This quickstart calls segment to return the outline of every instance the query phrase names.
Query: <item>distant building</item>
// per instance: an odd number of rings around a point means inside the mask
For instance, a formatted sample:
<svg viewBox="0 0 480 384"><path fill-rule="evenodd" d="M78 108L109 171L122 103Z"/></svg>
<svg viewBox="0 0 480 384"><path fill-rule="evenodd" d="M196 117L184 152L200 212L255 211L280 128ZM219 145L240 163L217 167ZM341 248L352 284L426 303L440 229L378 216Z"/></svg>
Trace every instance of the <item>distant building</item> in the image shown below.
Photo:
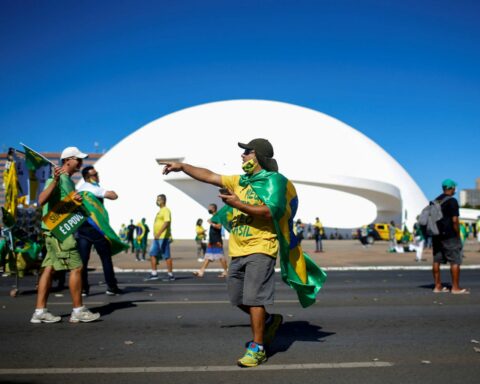
<svg viewBox="0 0 480 384"><path fill-rule="evenodd" d="M480 207L480 178L477 178L476 183L476 189L465 189L460 191L460 205L463 207L474 207L472 208Z"/></svg>
<svg viewBox="0 0 480 384"><path fill-rule="evenodd" d="M260 137L269 139L273 146L280 171L294 183L300 201L296 217L307 223L319 215L325 227L342 229L356 227L374 222L388 222L393 220L399 225L413 226L416 217L428 202L422 191L402 166L377 144L357 130L336 119L317 111L285 103L262 100L231 100L200 105L179 111L155 120L126 137L105 154L95 166L102 176L102 185L114 188L122 200L107 207L112 228L117 228L131 218L152 220L158 209L155 205L156 196L161 193L167 195L167 204L172 212L172 236L177 239L188 239L194 236L194 223L197 218L206 218L208 204L215 203L220 207L224 204L218 197L218 188L195 180L181 173L164 176L158 162L182 159L186 162L210 169L218 174L233 175L242 173L242 149L236 144Z"/></svg>
<svg viewBox="0 0 480 384"><path fill-rule="evenodd" d="M2 178L2 181L0 185L0 206L4 207L5 201L5 192L3 182L3 174L5 166L7 159L7 153L0 153L0 174ZM88 158L83 161L83 166L93 165L104 155L99 153L88 153ZM56 164L60 164L60 152L41 152L41 154L51 161ZM72 178L76 184L81 178L81 172L77 172Z"/></svg>

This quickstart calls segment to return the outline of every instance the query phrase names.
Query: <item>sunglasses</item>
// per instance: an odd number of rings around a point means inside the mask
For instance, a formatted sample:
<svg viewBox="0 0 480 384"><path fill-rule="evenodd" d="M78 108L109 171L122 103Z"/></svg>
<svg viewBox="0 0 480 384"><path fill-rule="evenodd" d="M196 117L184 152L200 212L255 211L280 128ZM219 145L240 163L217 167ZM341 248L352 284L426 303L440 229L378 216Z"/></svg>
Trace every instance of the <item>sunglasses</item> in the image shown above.
<svg viewBox="0 0 480 384"><path fill-rule="evenodd" d="M245 152L244 150L243 155L247 156L248 155L249 155L254 152L256 152L252 149L245 149Z"/></svg>

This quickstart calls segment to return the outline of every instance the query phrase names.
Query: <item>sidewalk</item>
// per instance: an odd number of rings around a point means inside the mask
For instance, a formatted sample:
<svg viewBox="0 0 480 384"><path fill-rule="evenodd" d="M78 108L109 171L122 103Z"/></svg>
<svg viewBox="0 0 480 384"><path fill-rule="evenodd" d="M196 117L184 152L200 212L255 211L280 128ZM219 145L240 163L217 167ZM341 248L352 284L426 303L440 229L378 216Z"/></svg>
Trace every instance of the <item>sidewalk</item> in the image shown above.
<svg viewBox="0 0 480 384"><path fill-rule="evenodd" d="M314 253L314 240L304 240L302 244L303 248L317 264L328 270L345 269L379 269L383 268L414 269L431 269L432 257L432 250L425 250L423 254L424 262L415 262L415 252L400 253L387 253L388 242L379 241L370 247L364 249L358 240L323 240L325 253ZM196 244L194 240L175 240L171 246L174 270L192 271L197 269L201 266L196 257ZM131 253L124 253L118 254L113 257L114 266L117 271L150 271L150 264L147 251L147 262L135 262L135 255ZM465 258L463 264L464 269L471 268L480 269L480 245L473 239L467 241L464 251ZM100 260L96 254L92 254L88 268L95 268L97 272L102 270ZM209 268L220 270L219 262L209 264ZM160 271L165 268L165 262L160 262L159 267ZM227 253L228 241L226 241L224 247Z"/></svg>

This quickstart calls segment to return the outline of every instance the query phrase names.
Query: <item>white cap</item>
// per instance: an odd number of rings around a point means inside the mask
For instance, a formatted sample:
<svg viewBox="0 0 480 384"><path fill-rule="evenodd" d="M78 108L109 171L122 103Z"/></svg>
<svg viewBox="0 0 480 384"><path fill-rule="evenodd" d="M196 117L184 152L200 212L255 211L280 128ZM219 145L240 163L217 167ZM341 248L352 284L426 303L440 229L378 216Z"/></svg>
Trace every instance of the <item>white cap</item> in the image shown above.
<svg viewBox="0 0 480 384"><path fill-rule="evenodd" d="M74 157L82 159L88 157L88 154L83 153L76 147L66 147L62 152L60 159L65 159L69 158Z"/></svg>

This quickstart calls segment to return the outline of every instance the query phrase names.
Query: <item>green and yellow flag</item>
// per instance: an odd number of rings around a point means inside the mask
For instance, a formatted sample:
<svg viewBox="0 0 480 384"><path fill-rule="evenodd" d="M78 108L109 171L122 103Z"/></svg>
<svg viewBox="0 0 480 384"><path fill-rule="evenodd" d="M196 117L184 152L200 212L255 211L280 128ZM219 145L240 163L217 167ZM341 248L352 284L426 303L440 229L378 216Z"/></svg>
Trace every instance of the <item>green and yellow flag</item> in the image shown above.
<svg viewBox="0 0 480 384"><path fill-rule="evenodd" d="M37 260L38 256L39 255L41 250L41 246L39 243L31 241L28 241L24 242L20 242L16 244L15 252L18 253L26 255L33 261Z"/></svg>
<svg viewBox="0 0 480 384"><path fill-rule="evenodd" d="M145 225L141 220L136 226L136 232L137 230L136 236L134 241L134 245L135 249L143 250L146 246L147 240L145 236L148 234L147 229Z"/></svg>
<svg viewBox="0 0 480 384"><path fill-rule="evenodd" d="M280 263L282 280L296 291L300 304L305 308L315 303L316 296L326 280L327 275L302 249L293 231L293 222L298 206L298 199L295 188L289 180L279 173L263 170L253 175L243 175L240 179L240 186L245 187L250 185L258 196L270 210L274 223L278 240L280 245ZM233 215L233 208L226 204L211 220L220 223L229 231L231 227L230 222Z"/></svg>
<svg viewBox="0 0 480 384"><path fill-rule="evenodd" d="M123 243L116 233L110 226L108 213L102 203L90 192L83 191L78 193L82 196L82 204L85 209L90 215L87 220L91 225L103 235L110 244L112 255L119 253L128 249L128 244Z"/></svg>
<svg viewBox="0 0 480 384"><path fill-rule="evenodd" d="M27 168L31 171L35 171L40 168L47 165L51 165L52 164L39 154L22 144L24 148Z"/></svg>

